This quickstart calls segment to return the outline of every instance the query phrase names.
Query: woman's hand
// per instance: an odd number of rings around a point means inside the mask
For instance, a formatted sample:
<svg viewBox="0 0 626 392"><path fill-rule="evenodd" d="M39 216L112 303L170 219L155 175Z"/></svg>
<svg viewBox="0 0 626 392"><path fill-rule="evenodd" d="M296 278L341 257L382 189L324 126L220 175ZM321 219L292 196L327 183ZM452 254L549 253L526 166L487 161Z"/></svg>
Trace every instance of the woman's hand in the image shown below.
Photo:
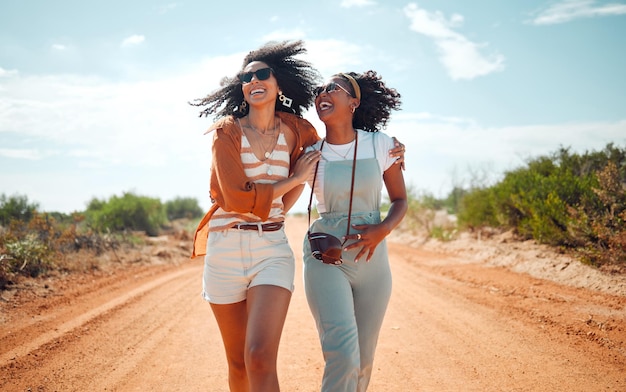
<svg viewBox="0 0 626 392"><path fill-rule="evenodd" d="M354 248L362 247L355 258L355 263L364 256L366 256L366 262L369 262L376 248L385 238L389 233L385 224L383 223L370 225L369 224L357 225L352 225L352 228L359 231L359 234L351 234L343 237L346 239L356 241L354 242L344 248L344 250L348 251Z"/></svg>
<svg viewBox="0 0 626 392"><path fill-rule="evenodd" d="M389 150L389 154L391 157L395 157L397 158L395 162L395 164L400 164L403 171L404 169L405 171L405 145L400 142L395 138L397 137L392 137L394 141L394 148Z"/></svg>
<svg viewBox="0 0 626 392"><path fill-rule="evenodd" d="M300 158L295 163L293 172L289 178L277 182L272 185L273 189L273 198L282 197L296 188L297 195L302 191L303 185L308 179L312 170L320 159L321 155L320 151L312 151L307 153L302 154ZM291 198L294 195L290 195L285 206L288 209L292 207L296 200Z"/></svg>
<svg viewBox="0 0 626 392"><path fill-rule="evenodd" d="M296 178L302 185L309 179L311 172L315 167L321 157L321 152L316 150L310 151L303 154L301 156L297 161L294 167L292 177Z"/></svg>

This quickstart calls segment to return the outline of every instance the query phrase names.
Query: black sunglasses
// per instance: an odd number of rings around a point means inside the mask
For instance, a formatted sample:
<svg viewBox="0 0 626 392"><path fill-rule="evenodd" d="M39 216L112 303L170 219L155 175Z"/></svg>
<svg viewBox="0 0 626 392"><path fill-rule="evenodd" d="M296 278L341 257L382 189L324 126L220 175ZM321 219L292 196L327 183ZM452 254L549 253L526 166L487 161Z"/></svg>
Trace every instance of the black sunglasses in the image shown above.
<svg viewBox="0 0 626 392"><path fill-rule="evenodd" d="M353 95L346 89L339 84L335 82L329 82L328 84L321 86L318 87L314 89L314 93L316 97L320 95L320 94L324 92L329 93L335 92L339 89L343 91L352 97Z"/></svg>
<svg viewBox="0 0 626 392"><path fill-rule="evenodd" d="M270 76L273 71L271 68L267 67L266 68L262 68L255 71L249 72L244 73L239 75L239 78L242 83L250 83L254 75L257 79L262 81L265 80L269 79Z"/></svg>

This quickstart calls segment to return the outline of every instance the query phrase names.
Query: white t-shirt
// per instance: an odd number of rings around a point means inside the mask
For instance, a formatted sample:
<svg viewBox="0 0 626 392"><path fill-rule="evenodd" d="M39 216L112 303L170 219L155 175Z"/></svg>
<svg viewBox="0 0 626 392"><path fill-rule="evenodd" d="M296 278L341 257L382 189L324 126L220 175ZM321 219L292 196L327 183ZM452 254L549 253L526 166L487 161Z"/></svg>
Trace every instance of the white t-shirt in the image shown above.
<svg viewBox="0 0 626 392"><path fill-rule="evenodd" d="M382 174L395 163L396 157L389 157L389 150L395 146L392 138L386 134L381 132L369 132L358 130L358 143L357 160L363 159L367 159L376 157L379 167L382 181ZM325 141L323 146L322 155L317 172L315 197L317 201L317 210L319 213L326 212L324 201L324 172L326 162L331 161L352 160L354 156L354 149L355 141L350 143L341 145L331 145ZM319 141L312 146L307 148L307 151L315 150L319 150L323 141ZM314 170L308 180L309 186L312 185Z"/></svg>

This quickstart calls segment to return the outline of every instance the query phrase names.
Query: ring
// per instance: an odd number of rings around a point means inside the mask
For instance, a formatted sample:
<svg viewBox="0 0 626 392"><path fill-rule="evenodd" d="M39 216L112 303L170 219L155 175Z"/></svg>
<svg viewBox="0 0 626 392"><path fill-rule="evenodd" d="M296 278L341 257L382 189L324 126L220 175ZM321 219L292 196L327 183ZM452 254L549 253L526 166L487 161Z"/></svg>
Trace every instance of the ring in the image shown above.
<svg viewBox="0 0 626 392"><path fill-rule="evenodd" d="M361 240L362 237L360 233L358 234L357 235L357 240Z"/></svg>

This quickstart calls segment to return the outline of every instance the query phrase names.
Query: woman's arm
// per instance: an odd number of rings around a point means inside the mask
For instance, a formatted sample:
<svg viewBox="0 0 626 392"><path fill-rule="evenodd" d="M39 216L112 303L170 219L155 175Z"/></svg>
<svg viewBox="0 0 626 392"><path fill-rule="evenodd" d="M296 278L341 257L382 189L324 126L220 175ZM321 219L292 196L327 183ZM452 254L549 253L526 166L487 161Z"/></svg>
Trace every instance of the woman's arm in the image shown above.
<svg viewBox="0 0 626 392"><path fill-rule="evenodd" d="M302 184L287 192L283 197L284 213L287 213L295 204L299 198L304 189L304 184Z"/></svg>
<svg viewBox="0 0 626 392"><path fill-rule="evenodd" d="M408 208L408 203L406 189L402 171L397 165L392 166L384 173L383 178L391 204L386 218L380 223L386 227L387 235L400 224L406 213Z"/></svg>
<svg viewBox="0 0 626 392"><path fill-rule="evenodd" d="M362 232L359 234L352 234L345 237L357 241L347 246L346 250L358 247L362 247L354 260L357 261L366 255L366 261L370 260L378 244L383 241L402 220L405 215L408 208L408 204L405 184L401 167L400 165L392 165L383 173L383 178L391 204L387 216L381 223L373 225L353 225L353 227Z"/></svg>
<svg viewBox="0 0 626 392"><path fill-rule="evenodd" d="M300 188L300 192L302 191L302 187L308 178L311 172L321 157L321 151L313 150L303 154L295 163L292 175L288 178L277 182L273 184L273 192L274 198L276 198L284 195L295 189ZM289 195L290 199L294 195ZM290 207L295 203L295 199Z"/></svg>
<svg viewBox="0 0 626 392"><path fill-rule="evenodd" d="M290 148L290 158L291 162L290 169L292 173L295 169L295 164L304 152L306 148L314 144L320 139L315 129L309 121L280 111L279 115L286 125L285 137ZM295 204L300 196L304 188L303 186L297 186L283 195L284 213L288 212Z"/></svg>

